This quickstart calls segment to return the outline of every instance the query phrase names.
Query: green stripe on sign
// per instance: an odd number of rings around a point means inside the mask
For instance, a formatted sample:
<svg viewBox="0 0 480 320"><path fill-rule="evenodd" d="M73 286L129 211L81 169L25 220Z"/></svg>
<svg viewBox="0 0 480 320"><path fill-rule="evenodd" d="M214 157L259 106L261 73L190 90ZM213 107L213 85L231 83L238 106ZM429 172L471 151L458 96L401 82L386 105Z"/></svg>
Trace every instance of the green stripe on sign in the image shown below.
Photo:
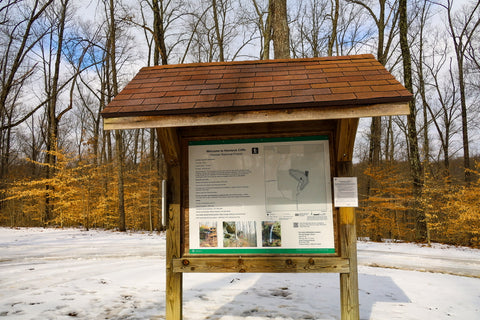
<svg viewBox="0 0 480 320"><path fill-rule="evenodd" d="M267 138L245 139L218 140L191 141L189 141L189 145L193 146L196 145L206 145L229 144L234 144L257 143L262 143L285 142L308 141L328 140L328 136L319 135L317 136L311 136L289 137L279 137Z"/></svg>
<svg viewBox="0 0 480 320"><path fill-rule="evenodd" d="M300 248L294 249L280 248L276 249L272 248L237 248L233 249L190 249L189 252L191 254L239 254L237 255L246 254L335 254L335 248L323 248L319 249L311 248Z"/></svg>

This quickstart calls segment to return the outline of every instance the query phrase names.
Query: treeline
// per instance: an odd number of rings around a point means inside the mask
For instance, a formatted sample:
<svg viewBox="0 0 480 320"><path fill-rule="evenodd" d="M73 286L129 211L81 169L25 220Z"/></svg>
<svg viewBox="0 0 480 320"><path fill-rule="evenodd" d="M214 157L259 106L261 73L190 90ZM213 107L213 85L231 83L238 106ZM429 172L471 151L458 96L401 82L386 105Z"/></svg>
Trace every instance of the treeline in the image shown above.
<svg viewBox="0 0 480 320"><path fill-rule="evenodd" d="M138 163L127 162L124 171L124 200L125 212L130 213L125 215L125 221L119 221L118 208L118 179L117 170L113 162L96 165L88 158L79 159L70 154L65 154L61 150L53 153L57 160L54 167L54 175L48 179L40 176L35 178L28 174L30 167L34 166L44 170L48 164L34 162L28 159L14 169L19 173L28 173L23 176L18 175L3 193L4 204L2 208L1 225L8 226L27 226L82 227L86 229L95 228L116 229L123 223L127 229L142 230L163 230L162 203L161 191L164 168L159 168L147 157L141 157ZM47 196L52 207L52 218L45 222L45 209Z"/></svg>
<svg viewBox="0 0 480 320"><path fill-rule="evenodd" d="M480 80L480 3L475 0L454 1L404 0L121 0L89 1L53 0L9 0L0 2L0 224L11 226L36 225L101 227L112 228L161 229L161 181L166 173L155 130L139 130L108 132L102 130L101 111L142 66L178 63L223 61L287 57L296 58L371 53L414 94L409 117L382 117L362 122L356 143L356 159L363 206L358 210L360 234L374 239L393 238L421 241L433 240L478 246L478 235L475 230L479 205L470 196L478 187L474 156L478 156Z"/></svg>
<svg viewBox="0 0 480 320"><path fill-rule="evenodd" d="M437 165L431 165L426 173L424 178L421 198L419 202L415 202L415 195L411 186L411 179L409 175L408 162L385 163L377 167L370 166L366 163L359 164L355 167L356 175L359 180L360 205L357 211L357 216L359 228L357 236L377 241L384 239L412 241L418 241L421 230L417 230L416 216L411 213L417 210L424 216L426 235L424 239L427 243L436 242L476 247L480 247L480 161L476 159L476 167L469 173L475 177L472 182L468 184L463 183L463 171L461 167L462 159L455 159L452 164L457 167L447 176L442 172L443 168Z"/></svg>

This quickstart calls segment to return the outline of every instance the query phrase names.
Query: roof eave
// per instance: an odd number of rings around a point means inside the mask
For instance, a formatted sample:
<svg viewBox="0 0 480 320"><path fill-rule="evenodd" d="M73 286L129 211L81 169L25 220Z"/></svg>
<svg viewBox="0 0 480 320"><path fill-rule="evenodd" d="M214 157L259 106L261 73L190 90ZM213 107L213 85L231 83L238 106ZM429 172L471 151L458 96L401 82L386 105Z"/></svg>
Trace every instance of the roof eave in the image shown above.
<svg viewBox="0 0 480 320"><path fill-rule="evenodd" d="M271 109L263 110L250 110L242 112L234 111L236 112L211 112L193 113L154 115L136 115L116 117L104 117L104 130L161 128L197 126L224 125L275 122L304 121L326 120L383 116L408 115L410 111L408 102L395 102L393 103L386 103L363 105L352 105L324 107Z"/></svg>

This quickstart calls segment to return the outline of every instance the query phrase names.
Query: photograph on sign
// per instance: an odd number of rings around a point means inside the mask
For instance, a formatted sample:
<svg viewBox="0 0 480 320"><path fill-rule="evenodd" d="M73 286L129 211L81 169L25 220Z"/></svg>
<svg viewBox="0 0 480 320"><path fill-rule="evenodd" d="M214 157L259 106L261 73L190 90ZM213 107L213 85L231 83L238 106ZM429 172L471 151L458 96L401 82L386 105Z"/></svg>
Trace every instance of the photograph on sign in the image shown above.
<svg viewBox="0 0 480 320"><path fill-rule="evenodd" d="M334 242L333 213L330 180L329 145L327 136L311 136L305 137L197 141L190 141L188 148L189 174L189 254L255 254L296 253L300 254L321 253L335 253Z"/></svg>

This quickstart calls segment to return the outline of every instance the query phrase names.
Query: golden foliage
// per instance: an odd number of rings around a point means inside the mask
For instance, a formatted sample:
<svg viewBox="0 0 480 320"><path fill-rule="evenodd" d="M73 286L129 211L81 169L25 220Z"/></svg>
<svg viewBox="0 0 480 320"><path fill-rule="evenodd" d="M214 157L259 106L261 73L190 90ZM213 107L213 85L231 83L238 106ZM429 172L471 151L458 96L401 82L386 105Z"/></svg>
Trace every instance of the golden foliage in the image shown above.
<svg viewBox="0 0 480 320"><path fill-rule="evenodd" d="M53 177L49 179L42 178L34 179L27 177L14 181L4 190L0 223L4 225L17 226L36 226L49 225L61 227L76 226L82 226L86 228L105 228L110 229L118 227L117 200L117 176L112 164L96 165L87 157L81 161L60 151L53 154L57 159ZM125 182L125 203L127 215L126 222L127 228L148 230L155 228L155 221L160 212L159 186L158 174L144 165L140 165L126 173ZM44 214L48 191L49 201L53 208L53 218L49 221L44 221ZM46 167L47 164L29 161L37 166Z"/></svg>
<svg viewBox="0 0 480 320"><path fill-rule="evenodd" d="M473 182L467 185L457 185L452 183L449 178L435 179L429 176L426 180L423 199L423 203L433 239L437 241L454 244L480 247L480 164L477 163L476 170L472 170L472 174L477 178Z"/></svg>
<svg viewBox="0 0 480 320"><path fill-rule="evenodd" d="M82 226L86 228L116 228L118 224L117 201L117 175L113 163L97 165L92 156L83 156L81 161L59 150L53 154L57 159L53 177L49 179L21 176L21 169L18 177L5 188L1 190L0 225L17 226L38 226L49 225L62 227L75 226ZM385 238L411 241L415 239L414 199L411 179L407 166L400 164L391 163L375 168L368 168L359 175L359 182L361 201L358 210L358 235L375 240ZM425 216L429 236L432 241L454 244L480 247L480 165L478 164L472 173L476 180L467 185L454 184L449 177L427 172L425 176L419 208ZM148 159L142 159L139 164L125 166L125 195L126 225L128 229L147 230L160 229L159 216L161 215L160 180L159 173L153 167ZM50 192L49 202L53 209L53 218L49 221L44 221L47 193ZM46 164L31 161L25 165L46 168Z"/></svg>
<svg viewBox="0 0 480 320"><path fill-rule="evenodd" d="M425 214L428 235L431 241L460 245L480 247L480 165L477 163L476 170L472 170L472 175L476 177L475 181L467 185L454 184L449 177L445 177L440 173L436 176L430 172L425 173L421 197L418 210ZM415 239L415 219L413 207L415 203L413 195L412 183L407 170L402 170L399 165L385 165L375 169L367 168L364 173L366 178L362 182L365 186L360 208L357 209L359 220L359 236L368 237L373 240L379 240L383 238L396 239L411 241Z"/></svg>
<svg viewBox="0 0 480 320"><path fill-rule="evenodd" d="M357 211L359 216L359 235L370 238L377 241L382 238L397 239L404 239L413 237L412 222L408 214L413 199L411 185L409 178L399 166L395 166L390 163L382 167L368 167L364 173L366 177L365 181L367 185L362 198L360 207Z"/></svg>

